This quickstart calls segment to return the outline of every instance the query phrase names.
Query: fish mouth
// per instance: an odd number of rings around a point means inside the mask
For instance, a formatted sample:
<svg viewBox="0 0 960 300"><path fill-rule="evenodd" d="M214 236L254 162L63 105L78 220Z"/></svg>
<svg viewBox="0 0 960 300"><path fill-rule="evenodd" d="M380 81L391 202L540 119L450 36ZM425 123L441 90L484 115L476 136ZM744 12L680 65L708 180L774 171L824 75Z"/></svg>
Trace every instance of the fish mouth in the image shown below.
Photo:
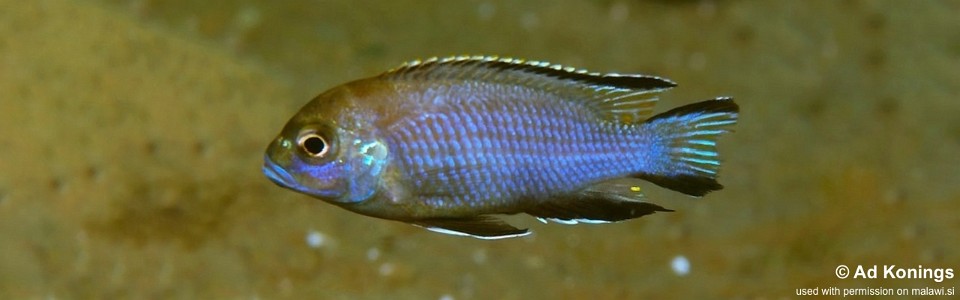
<svg viewBox="0 0 960 300"><path fill-rule="evenodd" d="M293 177L285 170L273 162L271 160L268 156L265 156L264 161L262 168L263 173L273 182L279 186L292 189L296 182Z"/></svg>

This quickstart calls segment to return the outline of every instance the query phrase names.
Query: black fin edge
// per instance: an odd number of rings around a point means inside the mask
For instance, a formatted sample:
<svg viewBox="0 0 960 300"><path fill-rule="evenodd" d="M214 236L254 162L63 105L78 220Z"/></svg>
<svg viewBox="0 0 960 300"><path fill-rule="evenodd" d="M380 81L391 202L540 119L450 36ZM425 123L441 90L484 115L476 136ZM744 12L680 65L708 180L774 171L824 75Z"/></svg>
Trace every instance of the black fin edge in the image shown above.
<svg viewBox="0 0 960 300"><path fill-rule="evenodd" d="M439 58L435 57L427 60L409 62L398 68L389 71L383 75L408 72L418 68L438 67L445 65L467 65L471 63L498 70L527 72L561 79L581 82L593 85L612 86L622 88L646 90L657 89L666 89L678 86L675 82L658 76L634 74L602 74L545 62L508 58L502 58L495 56L455 56L453 57Z"/></svg>
<svg viewBox="0 0 960 300"><path fill-rule="evenodd" d="M514 64L498 61L490 67L507 70L519 70L553 77L565 80L570 80L583 82L595 85L614 86L623 88L638 89L642 90L671 88L677 86L676 83L660 77L647 75L623 74L607 74L570 72L562 69L557 69L529 64Z"/></svg>
<svg viewBox="0 0 960 300"><path fill-rule="evenodd" d="M466 218L439 218L425 219L406 221L412 224L435 232L454 235L467 236L483 239L498 239L523 236L531 232L527 229L519 229L492 216L484 215Z"/></svg>
<svg viewBox="0 0 960 300"><path fill-rule="evenodd" d="M637 174L632 177L641 178L656 184L659 186L680 192L689 195L699 197L703 196L710 192L722 189L722 185L716 181L715 175L706 176L704 175L699 176L691 174L686 174L667 176L652 174ZM655 115L644 122L651 123L660 120L675 117L680 117L691 114L727 113L734 114L739 113L739 106L734 102L732 97L719 97L711 100L707 100L675 108L665 112Z"/></svg>
<svg viewBox="0 0 960 300"><path fill-rule="evenodd" d="M612 201L604 199L583 199L573 202L548 202L535 206L524 211L524 213L540 218L557 219L561 220L594 222L598 221L607 222L614 222L637 218L659 212L673 212L673 210L667 209L656 204L645 202L623 201Z"/></svg>
<svg viewBox="0 0 960 300"><path fill-rule="evenodd" d="M701 197L712 191L720 190L724 187L715 180L717 179L701 176L688 175L666 176L660 176L654 175L642 174L636 176L660 186L692 196Z"/></svg>
<svg viewBox="0 0 960 300"><path fill-rule="evenodd" d="M717 98L703 101L678 107L656 115L646 120L646 122L652 122L661 119L696 113L712 113L716 112L737 113L739 112L739 106L734 102L732 97L719 97Z"/></svg>

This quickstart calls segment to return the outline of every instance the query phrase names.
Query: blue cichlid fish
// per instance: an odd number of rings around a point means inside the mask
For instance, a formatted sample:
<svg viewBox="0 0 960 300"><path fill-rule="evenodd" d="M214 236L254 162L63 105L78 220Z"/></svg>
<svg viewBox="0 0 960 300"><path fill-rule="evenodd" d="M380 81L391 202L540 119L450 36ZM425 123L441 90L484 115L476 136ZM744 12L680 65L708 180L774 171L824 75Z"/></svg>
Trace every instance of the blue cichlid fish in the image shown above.
<svg viewBox="0 0 960 300"><path fill-rule="evenodd" d="M614 222L670 210L646 201L639 187L642 180L696 197L723 188L715 179L720 165L715 140L737 122L738 107L731 98L719 98L691 104L650 116L659 94L677 85L672 81L651 75L601 74L541 62L482 56L413 61L375 77L350 82L324 92L304 106L287 124L267 148L263 170L268 178L280 186L327 201L348 210L373 217L406 222L438 232L491 239L526 235L528 230L513 227L492 215L523 213L564 224Z"/></svg>

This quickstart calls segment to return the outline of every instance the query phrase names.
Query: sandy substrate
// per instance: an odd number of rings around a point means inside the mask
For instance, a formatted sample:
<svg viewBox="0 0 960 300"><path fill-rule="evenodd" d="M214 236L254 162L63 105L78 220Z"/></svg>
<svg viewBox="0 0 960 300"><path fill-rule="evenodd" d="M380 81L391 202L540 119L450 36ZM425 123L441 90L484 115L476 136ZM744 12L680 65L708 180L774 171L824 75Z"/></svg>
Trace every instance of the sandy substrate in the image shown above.
<svg viewBox="0 0 960 300"><path fill-rule="evenodd" d="M417 5L399 1L360 11L345 3L270 2L210 8L175 2L123 1L0 0L0 195L0 299L63 298L371 298L461 299L794 297L797 287L955 287L959 279L838 279L833 272L838 265L889 265L960 269L960 171L960 5L936 2L878 1L749 3L745 1L671 5L659 2L571 1L513 7L499 2ZM536 231L532 237L492 242L440 235L402 224L362 217L274 186L259 172L264 148L290 115L312 95L338 83L379 72L410 58L461 53L493 53L549 60L599 71L642 72L666 76L681 84L661 102L660 110L720 95L734 95L742 108L741 124L721 144L724 167L719 180L728 188L697 200L650 186L650 199L678 211L613 225L567 226L510 218ZM682 254L691 264L690 274L678 277L669 263Z"/></svg>

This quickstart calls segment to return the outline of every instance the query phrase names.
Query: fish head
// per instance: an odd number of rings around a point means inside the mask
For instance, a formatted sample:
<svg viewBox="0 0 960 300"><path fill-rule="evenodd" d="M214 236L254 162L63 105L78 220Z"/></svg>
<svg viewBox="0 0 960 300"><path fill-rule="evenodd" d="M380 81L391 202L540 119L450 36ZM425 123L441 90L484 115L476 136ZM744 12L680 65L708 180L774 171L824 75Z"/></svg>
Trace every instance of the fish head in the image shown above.
<svg viewBox="0 0 960 300"><path fill-rule="evenodd" d="M262 169L265 175L277 185L329 202L343 204L362 202L373 197L377 192L382 174L387 163L388 151L385 143L378 137L369 115L358 109L348 93L334 91L322 94L309 103L288 122L280 133L267 148Z"/></svg>

